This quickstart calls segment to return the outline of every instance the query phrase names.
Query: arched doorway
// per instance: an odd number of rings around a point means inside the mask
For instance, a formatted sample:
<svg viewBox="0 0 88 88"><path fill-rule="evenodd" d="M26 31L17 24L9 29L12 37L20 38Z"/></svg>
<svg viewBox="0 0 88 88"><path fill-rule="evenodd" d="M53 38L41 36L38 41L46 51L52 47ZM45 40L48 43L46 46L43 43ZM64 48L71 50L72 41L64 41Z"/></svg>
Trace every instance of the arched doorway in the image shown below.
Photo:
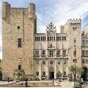
<svg viewBox="0 0 88 88"><path fill-rule="evenodd" d="M54 79L54 68L52 67L50 67L49 72L49 79L52 79L50 80Z"/></svg>
<svg viewBox="0 0 88 88"><path fill-rule="evenodd" d="M82 75L83 80L86 81L88 80L88 69L85 65L85 67L83 67L84 73Z"/></svg>
<svg viewBox="0 0 88 88"><path fill-rule="evenodd" d="M2 72L0 70L0 80L2 80Z"/></svg>

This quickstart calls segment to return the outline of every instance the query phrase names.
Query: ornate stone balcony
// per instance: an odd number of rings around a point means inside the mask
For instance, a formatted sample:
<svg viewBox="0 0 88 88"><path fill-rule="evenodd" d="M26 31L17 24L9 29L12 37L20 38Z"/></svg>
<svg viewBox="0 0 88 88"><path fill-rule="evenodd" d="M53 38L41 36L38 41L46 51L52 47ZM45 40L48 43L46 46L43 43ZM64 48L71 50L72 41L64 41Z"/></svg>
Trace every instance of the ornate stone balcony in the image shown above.
<svg viewBox="0 0 88 88"><path fill-rule="evenodd" d="M37 59L38 58L58 58L56 59L61 58L68 58L68 55L52 55L54 56L47 55L43 55L45 56L38 55L40 56L35 56L33 57Z"/></svg>

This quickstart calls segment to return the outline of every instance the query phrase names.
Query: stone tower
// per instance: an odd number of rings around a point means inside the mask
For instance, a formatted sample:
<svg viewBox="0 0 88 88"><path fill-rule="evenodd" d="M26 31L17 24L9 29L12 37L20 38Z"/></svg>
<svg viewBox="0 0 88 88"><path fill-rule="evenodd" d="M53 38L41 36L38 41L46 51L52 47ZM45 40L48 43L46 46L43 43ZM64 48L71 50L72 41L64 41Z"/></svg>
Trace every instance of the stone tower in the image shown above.
<svg viewBox="0 0 88 88"><path fill-rule="evenodd" d="M69 51L68 52L70 57L68 58L70 58L69 62L71 65L74 64L77 66L81 67L81 19L69 19L67 22L65 27L67 30L69 41L68 40L69 44Z"/></svg>
<svg viewBox="0 0 88 88"><path fill-rule="evenodd" d="M8 77L12 79L14 78L14 73L18 71L24 71L22 72L26 75L25 76L29 78L33 76L33 58L34 42L34 35L36 32L36 22L35 5L33 3L29 3L31 4L27 7L29 8L12 8L10 4L6 2L3 2L2 7L2 36L3 40L2 38L3 45L2 43L3 47L3 79L6 79Z"/></svg>
<svg viewBox="0 0 88 88"><path fill-rule="evenodd" d="M76 65L80 67L81 65L81 19L69 19L64 26L61 26L61 33L67 33L68 35L68 44L69 42L68 46L69 44L68 54L70 59L69 60L69 65L71 65L75 63Z"/></svg>

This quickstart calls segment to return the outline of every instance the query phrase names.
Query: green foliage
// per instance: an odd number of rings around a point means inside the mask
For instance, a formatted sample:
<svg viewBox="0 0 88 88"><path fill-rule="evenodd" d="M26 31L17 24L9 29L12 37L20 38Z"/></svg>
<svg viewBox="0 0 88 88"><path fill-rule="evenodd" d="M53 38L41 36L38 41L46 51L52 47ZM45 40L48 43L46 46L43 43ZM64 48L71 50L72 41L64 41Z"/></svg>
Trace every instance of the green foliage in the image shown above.
<svg viewBox="0 0 88 88"><path fill-rule="evenodd" d="M79 74L83 74L84 72L84 70L80 67L73 65L72 66L71 65L69 69L72 74L77 74L78 73Z"/></svg>
<svg viewBox="0 0 88 88"><path fill-rule="evenodd" d="M62 76L62 74L59 70L56 75L57 77L57 78Z"/></svg>
<svg viewBox="0 0 88 88"><path fill-rule="evenodd" d="M22 78L22 72L20 71L16 71L18 72L14 73L15 77L16 75L19 80L21 76Z"/></svg>
<svg viewBox="0 0 88 88"><path fill-rule="evenodd" d="M84 73L84 69L80 67L78 67L78 72L80 75Z"/></svg>
<svg viewBox="0 0 88 88"><path fill-rule="evenodd" d="M69 77L69 81L72 81L72 74L69 74L68 77Z"/></svg>
<svg viewBox="0 0 88 88"><path fill-rule="evenodd" d="M74 65L72 65L72 67L71 65L69 69L72 74L76 74L78 71L78 67Z"/></svg>
<svg viewBox="0 0 88 88"><path fill-rule="evenodd" d="M84 73L84 70L80 67L73 65L69 67L69 69L72 75L73 74L74 75L74 79L76 79L76 76L78 73L79 77ZM69 77L69 79L70 79L70 78Z"/></svg>

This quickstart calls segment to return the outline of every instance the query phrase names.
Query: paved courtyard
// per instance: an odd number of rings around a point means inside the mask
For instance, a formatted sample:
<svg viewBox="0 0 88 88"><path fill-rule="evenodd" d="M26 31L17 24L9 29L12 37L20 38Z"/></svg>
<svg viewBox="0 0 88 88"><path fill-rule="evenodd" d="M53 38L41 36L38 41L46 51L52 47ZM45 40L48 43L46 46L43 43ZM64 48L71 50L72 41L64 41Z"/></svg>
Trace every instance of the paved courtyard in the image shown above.
<svg viewBox="0 0 88 88"><path fill-rule="evenodd" d="M47 83L48 84L50 83L53 85L49 87L46 86L47 87L43 86L43 87L39 87L39 86L36 87L35 85L34 87L29 87L29 88L75 88L73 86L74 84L73 82L69 82L69 81L57 82L57 81L55 81L53 82L53 81L28 81L29 84L35 83L38 84L39 83L41 84L43 83L44 84L44 83ZM14 81L8 83L8 82L5 82L5 81L0 81L0 88L7 88L8 86L9 88L18 88L18 87L16 87L15 86L13 87L11 85L14 85L15 84L16 85L16 82ZM25 81L22 82L17 82L18 83L21 84L21 83L25 84ZM25 88L25 85L23 87L22 86L21 87L19 86L19 88ZM85 86L83 88L88 88L88 85ZM58 85L58 84L60 84ZM3 86L2 86L3 85ZM9 86L10 86L10 87Z"/></svg>

